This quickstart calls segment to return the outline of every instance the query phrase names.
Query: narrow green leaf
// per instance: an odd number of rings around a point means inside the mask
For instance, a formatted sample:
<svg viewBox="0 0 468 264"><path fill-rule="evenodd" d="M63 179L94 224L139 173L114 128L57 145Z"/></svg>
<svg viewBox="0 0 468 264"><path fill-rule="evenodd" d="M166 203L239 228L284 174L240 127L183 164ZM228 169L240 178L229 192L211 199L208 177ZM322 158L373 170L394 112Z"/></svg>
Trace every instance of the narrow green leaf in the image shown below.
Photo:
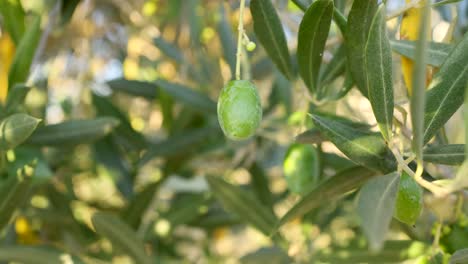
<svg viewBox="0 0 468 264"><path fill-rule="evenodd" d="M295 142L303 144L319 144L329 140L324 136L323 136L319 129L315 128L312 128L312 129L304 131L304 132L296 136L295 141Z"/></svg>
<svg viewBox="0 0 468 264"><path fill-rule="evenodd" d="M4 228L9 222L16 209L18 209L24 203L26 199L29 194L28 192L30 188L31 180L35 169L35 165L29 164L19 169L18 169L15 175L10 175L6 181L1 184L0 189L0 193L2 198L0 201L0 230L3 230Z"/></svg>
<svg viewBox="0 0 468 264"><path fill-rule="evenodd" d="M123 92L132 95L146 98L152 100L156 98L158 90L157 86L153 83L141 81L121 79L116 79L106 82L112 90Z"/></svg>
<svg viewBox="0 0 468 264"><path fill-rule="evenodd" d="M154 83L158 86L157 87L163 90L177 101L178 101L190 107L195 110L207 113L216 114L216 103L211 99L207 95L182 85L175 83L168 82L164 80L159 80Z"/></svg>
<svg viewBox="0 0 468 264"><path fill-rule="evenodd" d="M354 0L353 4L348 17L348 22L345 37L345 41L347 49L347 57L348 67L355 82L357 87L364 96L368 97L367 79L366 72L366 65L364 60L365 56L365 47L367 40L373 17L376 12L378 7L377 0Z"/></svg>
<svg viewBox="0 0 468 264"><path fill-rule="evenodd" d="M48 247L18 246L2 246L0 249L0 261L14 262L16 263L18 262L24 264L63 264L67 263L80 264L85 263L75 256L73 256L65 252L57 250L58 249Z"/></svg>
<svg viewBox="0 0 468 264"><path fill-rule="evenodd" d="M207 176L206 179L207 180L211 190L215 196L223 205L227 210L239 216L243 220L249 223L268 236L274 229L277 219L275 215L266 207L262 204L259 201L253 194L238 187L228 183L221 179L213 176Z"/></svg>
<svg viewBox="0 0 468 264"><path fill-rule="evenodd" d="M57 124L44 126L37 129L29 139L28 143L33 145L63 147L63 146L70 147L78 145L91 143L109 134L113 129L119 125L119 121L117 119L109 117L101 117L91 120L70 120Z"/></svg>
<svg viewBox="0 0 468 264"><path fill-rule="evenodd" d="M13 87L14 84L19 83L25 83L29 75L31 65L41 34L40 23L41 25L41 16L36 16L30 24L27 31L24 34L16 50L9 73L9 87Z"/></svg>
<svg viewBox="0 0 468 264"><path fill-rule="evenodd" d="M461 249L454 252L449 261L449 264L461 264L468 263L468 248L464 248L466 249Z"/></svg>
<svg viewBox="0 0 468 264"><path fill-rule="evenodd" d="M412 147L415 154L418 160L422 160L422 154L424 142L424 117L426 80L426 68L427 38L430 25L430 6L427 2L423 7L420 21L418 41L416 42L415 59L415 66L412 73L413 77L413 81L412 85L413 89L412 95L410 99L410 106L411 120L413 132Z"/></svg>
<svg viewBox="0 0 468 264"><path fill-rule="evenodd" d="M361 167L353 167L338 173L334 176L326 180L308 193L281 218L277 227L279 227L291 220L302 216L315 209L331 202L354 190L359 187L376 174L374 171Z"/></svg>
<svg viewBox="0 0 468 264"><path fill-rule="evenodd" d="M183 133L177 134L166 139L158 143L152 145L148 147L148 151L142 156L140 163L140 167L156 157L173 156L183 153L187 153L188 150L193 149L197 145L201 143L209 138L218 137L223 132L217 127L210 127L206 127L185 131Z"/></svg>
<svg viewBox="0 0 468 264"><path fill-rule="evenodd" d="M184 55L183 57L182 53L177 47L163 39L162 37L158 37L153 39L153 42L159 50L163 53L168 57L172 59L179 64L181 64L185 62Z"/></svg>
<svg viewBox="0 0 468 264"><path fill-rule="evenodd" d="M18 107L22 105L30 89L29 87L22 84L15 84L8 94L6 103L5 110L8 113L12 113L16 111Z"/></svg>
<svg viewBox="0 0 468 264"><path fill-rule="evenodd" d="M365 49L365 58L367 83L369 99L380 130L384 138L387 142L391 141L392 135L393 113L394 104L393 93L392 70L392 57L389 40L387 36L385 10L385 6L381 5L378 9L373 19L366 44Z"/></svg>
<svg viewBox="0 0 468 264"><path fill-rule="evenodd" d="M291 79L294 77L294 73L285 36L281 22L270 0L252 0L250 4L250 11L251 11L254 24L254 31L260 42L268 54L280 71L284 74L286 78Z"/></svg>
<svg viewBox="0 0 468 264"><path fill-rule="evenodd" d="M465 91L465 98L464 111L465 133L465 153L468 157L468 83L467 83Z"/></svg>
<svg viewBox="0 0 468 264"><path fill-rule="evenodd" d="M145 252L144 246L143 242L138 239L134 231L124 222L118 217L109 213L97 212L92 217L92 222L95 229L98 234L108 239L112 244L112 245L117 247L133 258L137 263L147 264L153 263L149 256Z"/></svg>
<svg viewBox="0 0 468 264"><path fill-rule="evenodd" d="M454 46L446 43L428 42L427 51L427 56L426 60L427 64L437 67L440 67L447 58L449 54L453 47ZM400 40L390 40L391 46L393 51L410 59L415 60L416 56L416 41Z"/></svg>
<svg viewBox="0 0 468 264"><path fill-rule="evenodd" d="M21 4L21 0L2 0L0 3L0 13L4 19L2 21L5 28L9 33L16 45L20 43L22 37L25 31L25 13Z"/></svg>
<svg viewBox="0 0 468 264"><path fill-rule="evenodd" d="M117 138L122 146L129 150L138 151L144 149L147 145L146 141L142 134L134 130L129 121L126 115L121 111L111 102L109 98L103 97L93 94L92 97L94 106L96 107L99 116L106 116L113 117L119 120L119 126L117 126L114 133Z"/></svg>
<svg viewBox="0 0 468 264"><path fill-rule="evenodd" d="M236 51L236 43L234 37L234 33L228 20L224 7L224 2L221 2L219 9L219 17L220 15L219 21L217 25L217 30L219 34L219 38L221 42L223 51L223 55L225 60L229 66L231 72L231 76L235 76Z"/></svg>
<svg viewBox="0 0 468 264"><path fill-rule="evenodd" d="M148 185L142 190L133 197L126 208L122 213L122 217L124 221L132 227L132 228L137 229L141 222L143 215L146 211L150 205L153 200L154 196L159 187L161 182L157 182Z"/></svg>
<svg viewBox="0 0 468 264"><path fill-rule="evenodd" d="M15 177L18 171L27 166L31 164L35 164L34 172L32 178L32 184L35 185L42 184L48 182L52 177L54 175L50 168L48 163L44 157L40 149L35 148L23 147L17 147L14 151L15 160L9 161L7 166L7 170L9 177Z"/></svg>
<svg viewBox="0 0 468 264"><path fill-rule="evenodd" d="M3 151L14 148L25 141L33 132L36 128L40 121L40 119L37 119L26 114L20 114L12 115L4 119L0 124L0 150L4 150Z"/></svg>
<svg viewBox="0 0 468 264"><path fill-rule="evenodd" d="M176 226L190 223L197 219L203 212L203 208L207 208L210 204L210 200L206 194L200 193L179 193L171 202L169 210L161 215L161 218L166 219L170 224L172 231Z"/></svg>
<svg viewBox="0 0 468 264"><path fill-rule="evenodd" d="M254 162L250 168L249 167L249 172L251 176L251 182L252 188L255 193L257 197L264 205L268 207L273 211L273 197L271 192L269 188L269 183L268 176L262 167L258 162Z"/></svg>
<svg viewBox="0 0 468 264"><path fill-rule="evenodd" d="M333 55L332 59L328 64L324 65L323 70L320 75L320 84L321 86L328 83L332 81L345 72L346 64L346 48L344 44L343 44L338 47L338 48Z"/></svg>
<svg viewBox="0 0 468 264"><path fill-rule="evenodd" d="M374 170L380 171L384 173L388 173L396 169L396 161L393 155L386 145L383 139L379 134L359 129L354 128L350 125L344 122L338 120L315 114L312 117L316 126L322 133L328 139L349 158L356 163Z"/></svg>
<svg viewBox="0 0 468 264"><path fill-rule="evenodd" d="M429 86L429 89L426 93L426 102L424 120L425 125L424 136L424 143L427 143L436 133L450 118L460 107L463 103L466 86L468 82L468 54L468 32L451 52L449 56L440 69L435 75Z"/></svg>
<svg viewBox="0 0 468 264"><path fill-rule="evenodd" d="M457 3L463 0L443 0L432 4L433 7L437 7L445 5L455 3Z"/></svg>
<svg viewBox="0 0 468 264"><path fill-rule="evenodd" d="M423 152L423 160L429 162L438 164L453 165L461 165L465 159L465 144L450 144L452 145L430 146L425 148Z"/></svg>
<svg viewBox="0 0 468 264"><path fill-rule="evenodd" d="M309 89L309 91L313 93L317 92L318 88L319 74L326 41L328 37L329 32L333 15L333 1L329 0L317 0L306 11L299 27L297 53L297 57L300 75Z"/></svg>
<svg viewBox="0 0 468 264"><path fill-rule="evenodd" d="M71 19L76 8L80 2L82 0L65 0L67 1L63 1L61 8L61 14L60 23L62 26L68 23Z"/></svg>
<svg viewBox="0 0 468 264"><path fill-rule="evenodd" d="M279 248L275 247L271 247L269 248L261 248L240 258L240 264L257 264L261 263L278 264L285 264L294 263L290 257L284 251Z"/></svg>
<svg viewBox="0 0 468 264"><path fill-rule="evenodd" d="M377 177L367 182L360 191L357 200L357 213L360 219L361 227L368 240L370 249L373 251L377 251L383 248L386 235L389 229L391 220L393 216L396 198L399 185L399 175L397 172L393 172L384 176Z"/></svg>

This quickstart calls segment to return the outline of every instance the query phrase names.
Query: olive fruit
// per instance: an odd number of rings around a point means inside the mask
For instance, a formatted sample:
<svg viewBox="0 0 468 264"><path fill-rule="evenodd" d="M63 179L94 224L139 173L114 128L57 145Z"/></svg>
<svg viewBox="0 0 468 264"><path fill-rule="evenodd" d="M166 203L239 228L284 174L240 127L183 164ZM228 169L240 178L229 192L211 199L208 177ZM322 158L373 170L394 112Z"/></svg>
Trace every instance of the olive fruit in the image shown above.
<svg viewBox="0 0 468 264"><path fill-rule="evenodd" d="M289 190L294 193L303 194L312 188L318 181L320 173L318 155L316 150L313 146L305 144L294 144L289 147L286 154L283 165L283 171Z"/></svg>
<svg viewBox="0 0 468 264"><path fill-rule="evenodd" d="M229 82L222 90L220 94L217 106L218 120L221 127L225 135L229 138L235 140L242 140L251 137L255 132L259 125L262 118L262 111L259 94L254 84L246 80L235 80Z"/></svg>
<svg viewBox="0 0 468 264"><path fill-rule="evenodd" d="M403 172L400 178L399 189L397 195L395 209L395 218L402 222L410 225L414 225L421 212L423 203L423 190L415 180L405 172Z"/></svg>

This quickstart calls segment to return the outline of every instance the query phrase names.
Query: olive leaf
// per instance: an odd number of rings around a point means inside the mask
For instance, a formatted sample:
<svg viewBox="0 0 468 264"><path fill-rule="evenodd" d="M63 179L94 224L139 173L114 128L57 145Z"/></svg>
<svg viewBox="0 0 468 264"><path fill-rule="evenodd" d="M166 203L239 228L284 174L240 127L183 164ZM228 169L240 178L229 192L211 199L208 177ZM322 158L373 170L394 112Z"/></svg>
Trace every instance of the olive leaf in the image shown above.
<svg viewBox="0 0 468 264"><path fill-rule="evenodd" d="M393 172L384 176L380 176L370 180L362 187L358 195L357 202L357 213L359 217L361 227L368 240L370 249L373 251L379 251L383 247L385 238L390 226L390 223L393 215L399 184L400 175L396 172Z"/></svg>
<svg viewBox="0 0 468 264"><path fill-rule="evenodd" d="M14 148L25 141L34 131L41 120L30 116L26 114L14 114L4 119L0 124L0 150L4 151Z"/></svg>
<svg viewBox="0 0 468 264"><path fill-rule="evenodd" d="M91 143L109 134L113 129L119 125L119 120L111 117L101 117L91 120L70 120L57 124L44 126L37 129L28 140L28 144L43 146L70 147L82 144Z"/></svg>
<svg viewBox="0 0 468 264"><path fill-rule="evenodd" d="M350 159L356 163L369 168L386 173L396 170L396 161L390 150L386 145L383 139L379 134L361 129L358 129L345 122L327 117L317 114L313 114L312 118L316 126L326 138L330 141Z"/></svg>
<svg viewBox="0 0 468 264"><path fill-rule="evenodd" d="M96 232L106 238L110 240L112 244L132 257L137 263L148 264L153 263L150 257L146 254L143 242L138 239L134 231L124 222L118 217L109 213L97 212L92 215L91 221Z"/></svg>
<svg viewBox="0 0 468 264"><path fill-rule="evenodd" d="M465 33L464 37L454 48L438 72L434 76L426 93L426 100L424 120L425 125L424 132L424 138L423 142L427 143L436 133L450 118L460 107L463 103L465 97L464 95L468 78L468 51L468 33Z"/></svg>
<svg viewBox="0 0 468 264"><path fill-rule="evenodd" d="M285 223L295 218L300 217L322 205L327 204L354 190L359 187L376 174L375 172L364 167L353 167L338 173L334 176L326 180L301 198L280 220L277 228L281 227Z"/></svg>
<svg viewBox="0 0 468 264"><path fill-rule="evenodd" d="M466 249L460 249L454 252L449 261L449 264L459 264L468 263L468 248L464 248Z"/></svg>
<svg viewBox="0 0 468 264"><path fill-rule="evenodd" d="M62 251L49 247L26 246L12 245L7 246L0 246L0 261L12 262L16 262L26 264L62 264L66 263L81 264L85 263L77 257Z"/></svg>
<svg viewBox="0 0 468 264"><path fill-rule="evenodd" d="M329 32L333 15L333 1L329 0L319 0L311 4L305 13L303 18L299 27L297 53L297 57L300 75L309 89L310 92L315 93L318 89L319 76L325 45Z"/></svg>
<svg viewBox="0 0 468 264"><path fill-rule="evenodd" d="M440 67L447 58L449 54L453 47L453 45L444 43L428 42L427 52L427 56L426 60L427 64L437 67ZM393 51L410 59L415 60L416 56L416 42L407 40L390 40L391 46Z"/></svg>
<svg viewBox="0 0 468 264"><path fill-rule="evenodd" d="M25 83L29 75L30 69L41 34L40 23L41 25L41 16L37 15L29 25L27 30L24 34L18 46L10 68L8 80L9 80L9 88L13 87L14 84L19 83Z"/></svg>
<svg viewBox="0 0 468 264"><path fill-rule="evenodd" d="M0 13L4 19L2 21L5 28L8 31L17 46L20 42L22 37L25 31L25 14L20 0L9 0L5 1L0 1Z"/></svg>
<svg viewBox="0 0 468 264"><path fill-rule="evenodd" d="M366 65L364 60L365 56L365 47L368 37L371 24L378 7L377 0L354 0L352 7L349 13L347 27L345 35L345 39L347 50L347 59L348 67L355 82L357 87L363 95L367 97L368 93L366 71Z"/></svg>
<svg viewBox="0 0 468 264"><path fill-rule="evenodd" d="M426 147L423 151L423 160L429 162L438 164L453 165L460 165L464 162L465 158L465 144L449 144L451 145L430 146Z"/></svg>
<svg viewBox="0 0 468 264"><path fill-rule="evenodd" d="M115 79L107 82L107 85L113 90L117 91L136 96L138 96L152 100L156 98L158 94L158 90L157 86L153 83L141 81L121 79Z"/></svg>
<svg viewBox="0 0 468 264"><path fill-rule="evenodd" d="M239 216L243 220L251 224L264 234L269 235L274 229L277 219L275 215L266 207L251 193L229 183L215 176L207 176L206 178L211 190L218 200L220 200L224 207L229 211Z"/></svg>
<svg viewBox="0 0 468 264"><path fill-rule="evenodd" d="M254 31L260 42L270 57L284 76L289 79L294 78L294 73L285 36L281 22L270 0L252 0L250 4L250 10L252 14Z"/></svg>

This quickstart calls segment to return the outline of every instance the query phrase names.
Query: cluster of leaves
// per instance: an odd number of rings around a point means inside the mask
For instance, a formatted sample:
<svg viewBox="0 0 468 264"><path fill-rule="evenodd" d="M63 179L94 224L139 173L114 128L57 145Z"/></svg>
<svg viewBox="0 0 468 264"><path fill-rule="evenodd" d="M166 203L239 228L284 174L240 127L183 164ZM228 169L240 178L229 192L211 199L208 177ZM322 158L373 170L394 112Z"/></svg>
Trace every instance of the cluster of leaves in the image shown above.
<svg viewBox="0 0 468 264"><path fill-rule="evenodd" d="M465 263L468 230L463 202L466 198L463 189L467 184L466 145L448 144L443 132L447 122L463 104L468 80L468 33L452 44L391 39L387 31L385 6L376 0L355 0L348 6L346 1L318 0L309 5L297 0L291 2L303 12L297 31L297 47L289 47L282 21L272 0L250 0L253 34L252 39L262 45L250 55L252 78L258 81L273 79L261 131L249 141L234 145L225 139L217 122L215 96L223 85L220 58L233 77L235 69L234 27L227 13L237 8L237 1L206 7L218 15L208 22L197 15L198 0L158 1L167 15L164 22L182 28L179 19L187 13L191 39L190 52L161 35L152 41L164 57L153 64L170 62L180 74L177 81L154 76L140 80L120 78L106 82L113 94L106 97L90 90L90 103L94 117L68 120L57 124L45 124L46 105L34 110L25 103L31 88L30 72L43 32L40 15L26 15L19 0L0 1L2 29L10 35L17 49L8 76L7 97L0 110L0 129L1 181L0 226L1 232L0 261L14 261L24 263L63 263L71 259L75 263L107 263L120 254L129 256L137 263L163 262L183 258L177 247L181 243L196 243L174 231L183 226L200 229L211 238L221 228L249 225L261 233L275 246L260 249L241 258L242 263L260 263L276 258L281 264L294 261L285 253L288 247L288 230L280 227L300 218L301 226L316 225L325 232L331 232L333 221L341 217L349 221L349 228L358 235L344 247L337 243L328 250L312 250L305 260L333 263L388 263L429 256L434 263L443 263L450 257L451 263ZM416 232L409 227L392 221L402 168L413 172L417 163L399 160L398 150L412 160L412 156L423 160L424 164L460 166L456 177L448 181L448 175L434 175L427 169L423 175L424 182L435 182L451 193L440 198L444 203L457 196L457 215L442 230L443 236L435 238L445 251L434 254L429 247L434 216L442 218L440 214L425 214ZM285 190L273 193L271 186L275 178L269 169L279 164L268 163L276 153L284 153L285 145L270 134L280 135L294 115L293 92L304 85L311 100L307 107L310 115L304 115L302 123L310 123L308 129L286 144L315 144L312 152L314 169L312 185L295 193ZM408 138L406 122L396 119L393 108L403 109L394 99L395 89L393 59L396 53L416 61L415 65L429 65L439 68L425 92L425 66L416 67L410 107L412 130ZM164 139L154 139L151 134L136 130L126 110L116 103L121 95L155 103L149 107L161 113ZM112 186L124 201L123 205L82 199L76 190L81 174L110 175ZM370 102L380 132L376 132L372 125L356 121L350 116L339 116L322 105L347 100L354 87L361 93L359 98ZM201 191L174 191L167 207L155 205L159 192L177 175L187 181L202 173L205 185ZM216 30L222 54L210 54L211 43L201 42L201 23L210 23ZM65 27L80 1L58 1L60 13L59 26ZM251 182L242 186L229 179L229 170L247 170ZM160 172L157 180L138 185L148 169ZM385 241L390 230L404 234L411 239ZM21 220L41 226L34 231L20 227ZM347 157L321 148L330 142ZM287 212L280 217L276 209L288 203ZM403 149L395 150L394 138L400 138ZM340 39L331 47L327 43L332 37ZM332 59L324 64L325 53L332 53ZM441 1L438 8L457 1ZM209 169L219 161L222 169ZM110 241L113 250L108 250L104 241ZM216 252L206 252L209 257L216 259ZM291 198L297 201L290 207Z"/></svg>

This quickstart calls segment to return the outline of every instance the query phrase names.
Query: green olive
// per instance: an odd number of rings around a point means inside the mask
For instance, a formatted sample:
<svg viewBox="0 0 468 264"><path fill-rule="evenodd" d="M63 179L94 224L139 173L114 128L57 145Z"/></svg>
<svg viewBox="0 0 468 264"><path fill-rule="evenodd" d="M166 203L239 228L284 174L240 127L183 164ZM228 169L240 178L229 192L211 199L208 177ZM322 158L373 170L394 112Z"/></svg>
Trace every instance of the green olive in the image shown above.
<svg viewBox="0 0 468 264"><path fill-rule="evenodd" d="M231 81L221 90L217 106L218 120L221 127L225 135L229 138L235 140L243 140L249 138L254 134L260 123L262 118L262 111L259 94L255 86L250 81L242 80L237 80Z"/></svg>
<svg viewBox="0 0 468 264"><path fill-rule="evenodd" d="M286 154L283 165L283 171L289 190L294 193L303 194L312 189L318 181L320 173L318 155L316 150L313 146L304 144L292 144L289 148Z"/></svg>
<svg viewBox="0 0 468 264"><path fill-rule="evenodd" d="M405 172L403 172L400 178L399 189L397 195L395 209L395 218L402 222L410 225L414 225L420 214L422 209L423 203L423 190L415 180Z"/></svg>

